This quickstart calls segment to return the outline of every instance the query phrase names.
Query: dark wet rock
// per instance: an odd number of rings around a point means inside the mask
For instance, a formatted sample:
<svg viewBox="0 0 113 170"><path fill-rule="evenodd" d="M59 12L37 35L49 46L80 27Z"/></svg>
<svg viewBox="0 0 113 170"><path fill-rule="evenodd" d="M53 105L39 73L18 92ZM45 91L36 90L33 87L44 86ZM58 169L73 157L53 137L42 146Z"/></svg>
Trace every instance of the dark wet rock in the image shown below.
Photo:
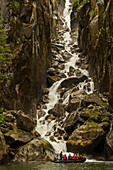
<svg viewBox="0 0 113 170"><path fill-rule="evenodd" d="M79 75L80 77L82 73L81 72L78 68L77 70L76 68L75 73L78 78Z"/></svg>
<svg viewBox="0 0 113 170"><path fill-rule="evenodd" d="M52 67L56 68L54 69L58 68L58 66L59 62L57 61L53 61L52 63Z"/></svg>
<svg viewBox="0 0 113 170"><path fill-rule="evenodd" d="M81 63L79 59L77 62L76 60L76 64L74 64L80 67L81 65Z"/></svg>
<svg viewBox="0 0 113 170"><path fill-rule="evenodd" d="M88 64L82 64L81 67L81 69L88 70Z"/></svg>
<svg viewBox="0 0 113 170"><path fill-rule="evenodd" d="M9 110L5 113L8 114L12 114L16 119L18 115L18 114L16 110Z"/></svg>
<svg viewBox="0 0 113 170"><path fill-rule="evenodd" d="M61 105L63 104L55 104L54 108L49 110L48 113L51 114L52 114L57 117L61 117L64 116L65 111L63 106Z"/></svg>
<svg viewBox="0 0 113 170"><path fill-rule="evenodd" d="M12 122L16 119L15 118L11 113L7 113L9 114L6 114L4 119L6 119L4 120L8 122Z"/></svg>
<svg viewBox="0 0 113 170"><path fill-rule="evenodd" d="M51 76L47 75L47 81L48 87L52 86L53 84L54 83L59 80L58 76Z"/></svg>
<svg viewBox="0 0 113 170"><path fill-rule="evenodd" d="M53 142L57 142L56 141L54 137L55 136L50 136L50 140Z"/></svg>
<svg viewBox="0 0 113 170"><path fill-rule="evenodd" d="M8 147L7 147L5 139L0 129L0 163L7 163L8 161Z"/></svg>
<svg viewBox="0 0 113 170"><path fill-rule="evenodd" d="M9 145L13 148L17 148L27 143L33 139L33 134L31 132L27 132L20 130L15 130L17 129L13 130L12 130L7 133L4 134L4 136L8 145Z"/></svg>
<svg viewBox="0 0 113 170"><path fill-rule="evenodd" d="M59 64L58 67L60 70L64 70L65 69L65 65L63 64Z"/></svg>
<svg viewBox="0 0 113 170"><path fill-rule="evenodd" d="M35 139L25 145L19 148L18 149L13 161L16 162L16 161L20 162L31 161L46 161L52 159L54 153L54 149L51 144L47 141L42 139L41 140Z"/></svg>
<svg viewBox="0 0 113 170"><path fill-rule="evenodd" d="M75 72L75 67L74 69L71 65L69 69L69 74L68 72L69 76L74 76Z"/></svg>
<svg viewBox="0 0 113 170"><path fill-rule="evenodd" d="M17 127L23 130L28 131L34 130L32 129L36 126L35 125L32 119L28 116L21 112L20 113L17 118Z"/></svg>
<svg viewBox="0 0 113 170"><path fill-rule="evenodd" d="M94 104L99 105L103 107L105 107L105 106L100 97L98 97L98 94L91 94L87 96L85 96L87 97L82 100L82 105L86 107L91 104Z"/></svg>
<svg viewBox="0 0 113 170"><path fill-rule="evenodd" d="M45 116L46 112L42 110L41 109L38 113L38 119L40 119L40 118Z"/></svg>
<svg viewBox="0 0 113 170"><path fill-rule="evenodd" d="M43 94L41 101L44 103L48 103L49 102L48 95L46 93L44 96Z"/></svg>
<svg viewBox="0 0 113 170"><path fill-rule="evenodd" d="M57 130L59 134L63 134L64 133L64 129L60 127L58 127Z"/></svg>
<svg viewBox="0 0 113 170"><path fill-rule="evenodd" d="M67 141L69 137L69 136L66 132L63 136L64 140Z"/></svg>
<svg viewBox="0 0 113 170"><path fill-rule="evenodd" d="M70 152L79 152L92 153L97 150L98 150L101 145L105 139L106 136L105 132L101 127L96 124L94 125L83 125L76 129L69 138L66 145L67 145L67 151Z"/></svg>
<svg viewBox="0 0 113 170"><path fill-rule="evenodd" d="M81 82L84 82L87 78L88 80L88 77L84 75L81 76L76 78L68 78L63 81L60 86L62 88L72 88L77 85Z"/></svg>
<svg viewBox="0 0 113 170"><path fill-rule="evenodd" d="M60 135L58 132L54 132L54 136L57 137Z"/></svg>
<svg viewBox="0 0 113 170"><path fill-rule="evenodd" d="M72 98L69 102L70 103L66 106L65 110L70 113L70 112L75 111L79 108L80 104L80 100L78 99L74 100L76 99L73 100Z"/></svg>
<svg viewBox="0 0 113 170"><path fill-rule="evenodd" d="M69 133L70 132L74 131L74 128L76 123L79 119L79 113L77 112L73 112L69 114L64 123L64 127L65 131Z"/></svg>
<svg viewBox="0 0 113 170"><path fill-rule="evenodd" d="M65 108L66 111L70 112L75 111L80 107L81 101L82 100L85 98L86 98L87 95L85 91L83 90L78 90L77 92L76 88L74 88L71 93L71 94L69 98L69 102L67 106Z"/></svg>
<svg viewBox="0 0 113 170"><path fill-rule="evenodd" d="M80 113L80 117L86 120L89 118L90 118L91 114L90 111L85 112L81 111Z"/></svg>
<svg viewBox="0 0 113 170"><path fill-rule="evenodd" d="M103 122L99 124L102 129L108 132L109 131L110 123L108 122Z"/></svg>
<svg viewBox="0 0 113 170"><path fill-rule="evenodd" d="M51 134L51 132L47 132L45 136L50 136Z"/></svg>
<svg viewBox="0 0 113 170"><path fill-rule="evenodd" d="M48 94L49 93L49 89L48 88L44 88L43 90L43 94Z"/></svg>
<svg viewBox="0 0 113 170"><path fill-rule="evenodd" d="M64 60L68 60L73 56L71 54L66 51L63 53L63 58Z"/></svg>
<svg viewBox="0 0 113 170"><path fill-rule="evenodd" d="M48 120L46 121L50 120L51 120L51 121L55 119L55 116L52 114L50 114L46 116L45 120Z"/></svg>
<svg viewBox="0 0 113 170"><path fill-rule="evenodd" d="M112 122L111 125L110 130L106 138L106 145L105 146L108 160L112 160L113 162L113 135Z"/></svg>
<svg viewBox="0 0 113 170"><path fill-rule="evenodd" d="M56 72L54 68L49 68L47 72L48 75L53 76L54 76Z"/></svg>
<svg viewBox="0 0 113 170"><path fill-rule="evenodd" d="M38 138L42 136L39 134L40 133L35 130L32 131L33 136Z"/></svg>

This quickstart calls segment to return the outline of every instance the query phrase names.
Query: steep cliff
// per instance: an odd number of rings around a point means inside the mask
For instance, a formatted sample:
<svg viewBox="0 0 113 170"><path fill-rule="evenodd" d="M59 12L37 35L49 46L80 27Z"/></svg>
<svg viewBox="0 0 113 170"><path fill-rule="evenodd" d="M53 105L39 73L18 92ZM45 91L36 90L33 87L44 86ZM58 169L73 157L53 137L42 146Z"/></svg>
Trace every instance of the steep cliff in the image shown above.
<svg viewBox="0 0 113 170"><path fill-rule="evenodd" d="M78 40L80 48L88 54L87 60L89 64L89 72L90 74L93 78L95 84L95 88L96 88L101 92L109 92L109 101L111 110L113 110L113 77L112 69L113 65L112 57L113 51L113 29L112 31L113 23L113 2L110 0L97 1L95 0L89 0L91 1L86 1L86 3L82 3L78 8L79 20L79 36Z"/></svg>
<svg viewBox="0 0 113 170"><path fill-rule="evenodd" d="M4 98L4 107L11 109L19 109L23 110L27 114L35 118L36 108L36 103L40 100L42 93L43 88L46 87L46 71L51 62L51 51L50 28L49 4L48 0L40 0L36 1L32 0L28 1L26 0L20 1L22 0L17 0L13 1L9 0L1 0L1 7L2 15L4 19L4 24L7 31L8 37L8 42L11 43L13 55L14 56L13 61L13 68L14 76L10 86L8 90L5 90L3 100Z"/></svg>

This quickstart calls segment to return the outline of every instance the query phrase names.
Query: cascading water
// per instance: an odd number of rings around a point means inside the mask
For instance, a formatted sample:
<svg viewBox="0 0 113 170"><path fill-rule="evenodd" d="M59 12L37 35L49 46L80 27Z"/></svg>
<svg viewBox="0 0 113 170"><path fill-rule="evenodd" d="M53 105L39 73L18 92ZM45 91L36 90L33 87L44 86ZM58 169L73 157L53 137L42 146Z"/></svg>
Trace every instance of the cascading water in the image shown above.
<svg viewBox="0 0 113 170"><path fill-rule="evenodd" d="M37 117L37 125L36 130L42 135L40 136L44 138L47 140L52 144L55 149L56 153L58 153L62 150L64 152L66 152L66 143L63 138L62 136L59 141L56 137L54 137L55 141L51 142L50 137L54 136L54 125L55 125L57 129L60 125L61 126L59 123L54 120L53 120L50 122L46 121L46 116L48 115L48 111L53 108L56 103L58 103L58 101L60 98L60 96L58 92L58 89L61 83L70 76L68 75L70 66L71 66L76 69L80 70L82 74L89 76L87 71L81 69L75 64L79 58L77 53L73 53L71 52L72 42L71 36L70 17L72 9L71 10L71 5L70 0L66 0L65 4L65 8L63 14L64 26L64 30L60 30L63 32L63 38L64 38L63 42L61 41L60 40L60 44L62 43L64 46L64 50L62 50L62 52L66 51L71 57L70 58L68 61L65 61L65 67L63 71L60 72L63 72L66 76L66 78L60 78L62 79L56 82L50 87L49 92L48 99L49 97L49 102L50 103L46 104L46 109L44 109L42 110L46 112L45 116L38 118L38 114ZM92 93L94 89L94 84L90 77L88 80L89 80L90 90L87 90L87 82L85 82L85 81L79 84L78 87L80 90L83 89L86 85L85 91L88 93ZM64 100L63 103L64 105L67 101L68 102L69 97L69 93L67 93L67 95ZM63 57L59 54L55 57L60 58L62 58ZM50 136L46 136L47 132L50 132ZM68 114L66 111L64 120ZM76 73L75 75L72 77L76 77ZM77 46L77 41L76 44ZM65 29L65 33L64 31ZM75 42L74 43L75 45Z"/></svg>

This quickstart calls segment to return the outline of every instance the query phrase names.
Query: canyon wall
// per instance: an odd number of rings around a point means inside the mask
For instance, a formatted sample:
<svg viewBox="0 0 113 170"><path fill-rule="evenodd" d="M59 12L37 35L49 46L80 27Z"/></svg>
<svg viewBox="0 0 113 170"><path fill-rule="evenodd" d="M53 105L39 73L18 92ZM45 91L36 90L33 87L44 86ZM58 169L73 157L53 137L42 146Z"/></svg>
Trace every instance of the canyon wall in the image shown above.
<svg viewBox="0 0 113 170"><path fill-rule="evenodd" d="M18 0L19 1L2 0L0 5L1 5L2 16L4 19L4 23L8 36L8 42L12 45L13 59L13 67L12 69L14 74L13 79L9 88L3 91L3 96L2 94L4 106L1 106L10 109L19 109L23 110L27 114L28 114L32 117L36 117L36 106L41 97L43 89L46 87L46 71L49 66L51 62L51 50L50 27L50 22L49 1L45 0L40 0L36 1L30 0L31 1L23 0L24 1Z"/></svg>
<svg viewBox="0 0 113 170"><path fill-rule="evenodd" d="M89 72L94 81L95 85L95 88L99 91L105 94L109 94L109 98L110 108L112 112L113 110L113 68L112 70L113 64L113 29L112 31L113 23L113 2L110 0L104 0L100 1L92 0L90 1L86 1L86 3L82 3L78 8L79 22L79 35L78 40L80 48L88 55L87 60L89 64Z"/></svg>

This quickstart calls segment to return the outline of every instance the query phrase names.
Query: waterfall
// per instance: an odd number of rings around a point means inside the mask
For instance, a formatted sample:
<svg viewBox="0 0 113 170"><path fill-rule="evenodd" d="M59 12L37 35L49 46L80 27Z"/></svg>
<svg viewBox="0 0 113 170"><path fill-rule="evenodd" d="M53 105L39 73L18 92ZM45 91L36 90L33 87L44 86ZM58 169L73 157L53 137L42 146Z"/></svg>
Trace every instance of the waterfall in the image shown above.
<svg viewBox="0 0 113 170"><path fill-rule="evenodd" d="M58 81L53 84L49 89L49 93L48 98L49 98L49 102L50 103L46 104L46 109L43 109L43 111L47 114L39 119L37 114L37 125L36 130L42 135L40 136L44 138L47 140L52 144L55 149L56 153L58 153L62 150L64 152L66 152L66 140L65 142L62 136L61 135L61 139L59 141L55 136L55 141L52 142L50 139L50 136L54 136L54 126L55 124L57 128L60 127L59 123L54 120L53 120L50 122L46 121L46 116L49 115L48 112L50 109L54 108L54 105L59 102L58 101L60 98L60 96L58 92L58 89L62 81L68 78L69 78L69 76L68 74L70 66L71 66L76 69L78 69L85 75L89 76L88 73L88 71L77 68L79 67L75 64L79 58L77 53L72 53L71 50L72 45L77 45L77 42L74 42L74 44L72 44L71 32L70 21L71 12L72 12L70 0L66 0L65 3L65 7L62 20L64 21L64 27L65 33L62 29L61 31L63 32L63 38L64 50L61 51L65 52L64 51L68 52L68 54L72 56L71 57L68 61L65 61L65 68L62 72L66 75L66 78L60 78L62 79ZM79 84L78 87L80 90L83 89L86 85L86 88L85 89L88 94L92 93L94 89L94 85L92 80L93 79L89 78L89 85L91 90L89 91L87 88L87 82L85 82L85 81ZM63 103L64 105L69 99L69 93L67 93ZM63 57L59 54L56 54L57 59L58 58ZM45 135L48 133L46 132L51 132L51 135L49 136ZM66 111L65 116L65 117L63 121L65 120L68 114ZM60 43L62 43L61 40ZM73 76L76 77L76 75Z"/></svg>

